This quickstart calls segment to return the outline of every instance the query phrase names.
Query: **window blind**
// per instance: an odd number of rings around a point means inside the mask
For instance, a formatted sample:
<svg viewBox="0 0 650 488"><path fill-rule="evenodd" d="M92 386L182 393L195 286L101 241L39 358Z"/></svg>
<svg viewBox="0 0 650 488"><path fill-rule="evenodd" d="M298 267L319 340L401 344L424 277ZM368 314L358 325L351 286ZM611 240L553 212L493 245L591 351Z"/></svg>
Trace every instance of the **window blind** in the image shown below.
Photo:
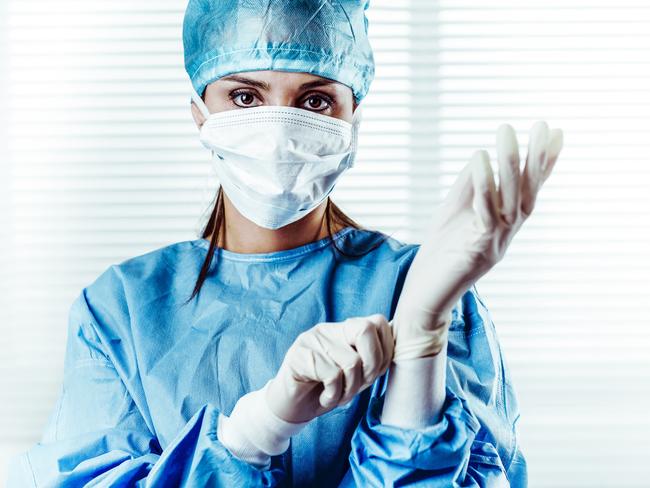
<svg viewBox="0 0 650 488"><path fill-rule="evenodd" d="M644 1L557 1L373 0L367 16L377 65L376 78L365 101L358 160L334 190L333 199L357 221L408 242L418 242L430 214L476 149L488 149L496 172L495 141L497 125L507 121L516 129L524 159L530 126L540 118L565 131L565 146L555 171L540 194L535 212L514 240L505 259L476 285L496 324L520 403L519 436L529 464L531 487L644 486L650 422L646 413L650 396L650 321L647 316L650 233L650 110L650 6ZM76 295L109 265L174 242L195 238L205 207L217 186L190 114L188 87L182 59L181 24L186 1L170 0L156 2L7 0L0 3L0 109L0 152L0 325L5 341L0 353L0 462L37 441L60 388L68 310Z"/></svg>

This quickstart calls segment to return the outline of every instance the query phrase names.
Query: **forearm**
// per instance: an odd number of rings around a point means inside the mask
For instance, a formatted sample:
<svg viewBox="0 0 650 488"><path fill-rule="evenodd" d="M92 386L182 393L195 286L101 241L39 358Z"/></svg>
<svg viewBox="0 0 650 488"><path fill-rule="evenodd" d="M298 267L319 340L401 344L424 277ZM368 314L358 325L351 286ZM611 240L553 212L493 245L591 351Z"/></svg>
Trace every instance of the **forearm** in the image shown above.
<svg viewBox="0 0 650 488"><path fill-rule="evenodd" d="M437 355L431 357L403 360L392 363L389 371L381 419L381 423L402 428L420 429L437 423L440 419L445 398L447 350L447 341Z"/></svg>
<svg viewBox="0 0 650 488"><path fill-rule="evenodd" d="M271 456L283 453L289 446L289 438L296 434L309 423L289 423L278 417L269 409L266 398L269 382L261 389L248 393L239 399L232 411L230 417L220 414L218 422L217 436L219 441L237 458L250 464L259 469L270 469Z"/></svg>

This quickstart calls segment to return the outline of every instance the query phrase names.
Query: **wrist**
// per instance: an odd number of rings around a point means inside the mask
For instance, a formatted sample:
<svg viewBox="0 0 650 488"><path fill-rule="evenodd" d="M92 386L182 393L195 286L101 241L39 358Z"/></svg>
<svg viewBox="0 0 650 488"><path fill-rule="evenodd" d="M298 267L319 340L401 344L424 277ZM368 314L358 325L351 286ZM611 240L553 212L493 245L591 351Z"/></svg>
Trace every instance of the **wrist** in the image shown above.
<svg viewBox="0 0 650 488"><path fill-rule="evenodd" d="M381 416L381 423L409 429L420 429L437 423L440 419L445 398L446 374L446 348L444 347L437 356L403 360L392 364L388 374L388 379Z"/></svg>
<svg viewBox="0 0 650 488"><path fill-rule="evenodd" d="M448 327L451 321L452 313L452 309L444 309L440 311L433 312L427 309L412 305L401 304L397 308L394 315L393 322L404 323L409 327L426 332L433 332L440 329Z"/></svg>
<svg viewBox="0 0 650 488"><path fill-rule="evenodd" d="M435 314L420 310L411 310L407 313L403 312L397 313L391 322L395 344L393 362L421 358L438 356L447 342L448 332L452 316L451 311L445 313Z"/></svg>
<svg viewBox="0 0 650 488"><path fill-rule="evenodd" d="M249 393L243 396L238 400L229 417L221 415L219 419L218 432L218 438L230 451L235 456L254 465L259 468L268 468L271 456L282 454L289 446L289 438L300 432L308 422L300 423L287 422L274 414L271 410L266 399L269 381L263 388Z"/></svg>
<svg viewBox="0 0 650 488"><path fill-rule="evenodd" d="M280 370L276 376L268 382L265 388L265 401L267 406L274 416L290 424L310 421L313 418L305 418L299 415L301 410L299 407L302 397L300 389L295 381L288 379L289 375Z"/></svg>

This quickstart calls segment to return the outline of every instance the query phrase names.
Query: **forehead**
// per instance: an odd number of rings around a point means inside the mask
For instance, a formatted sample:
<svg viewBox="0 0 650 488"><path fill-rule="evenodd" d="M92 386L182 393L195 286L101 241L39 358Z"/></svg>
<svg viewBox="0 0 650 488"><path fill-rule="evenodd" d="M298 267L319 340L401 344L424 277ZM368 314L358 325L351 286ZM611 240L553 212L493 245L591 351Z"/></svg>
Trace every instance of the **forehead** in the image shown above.
<svg viewBox="0 0 650 488"><path fill-rule="evenodd" d="M318 86L331 86L334 88L349 88L342 84L334 80L310 73L273 70L259 70L255 71L244 71L231 74L218 79L214 83L238 82L245 83L249 81L259 83L249 83L256 84L261 88L276 86L285 86L295 88L308 88Z"/></svg>

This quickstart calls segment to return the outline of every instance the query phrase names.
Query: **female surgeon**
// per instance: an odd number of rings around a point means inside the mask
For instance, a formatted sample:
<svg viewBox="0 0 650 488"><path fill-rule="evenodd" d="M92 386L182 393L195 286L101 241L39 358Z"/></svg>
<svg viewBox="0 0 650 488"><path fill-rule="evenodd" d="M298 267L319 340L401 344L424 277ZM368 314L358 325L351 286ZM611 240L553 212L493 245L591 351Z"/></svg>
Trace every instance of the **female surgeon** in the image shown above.
<svg viewBox="0 0 650 488"><path fill-rule="evenodd" d="M352 0L189 0L184 23L185 64L194 89L192 111L203 144L210 149L220 184L212 213L199 239L176 243L109 267L79 294L70 311L63 389L40 442L16 459L11 468L10 486L122 487L361 486L527 486L526 465L517 437L518 404L491 317L473 284L502 258L509 242L532 211L539 189L552 170L562 146L562 132L538 121L531 130L525 167L521 170L514 129L504 123L497 132L499 185L497 189L486 151L477 151L433 215L421 245L406 244L379 232L361 228L328 198L338 179L354 162L362 101L374 76L373 56L367 37L366 1Z"/></svg>

